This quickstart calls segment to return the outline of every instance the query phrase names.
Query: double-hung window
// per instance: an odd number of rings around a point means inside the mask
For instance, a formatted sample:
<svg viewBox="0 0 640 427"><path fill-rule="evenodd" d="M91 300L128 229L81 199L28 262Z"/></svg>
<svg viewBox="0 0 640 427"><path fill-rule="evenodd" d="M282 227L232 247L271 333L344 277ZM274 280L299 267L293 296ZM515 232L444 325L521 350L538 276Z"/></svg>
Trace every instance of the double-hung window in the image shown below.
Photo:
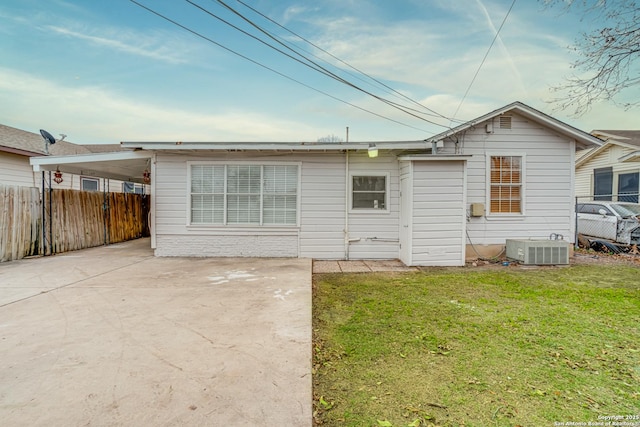
<svg viewBox="0 0 640 427"><path fill-rule="evenodd" d="M215 165L193 164L191 168L191 189L190 224L234 225L297 225L298 188L298 165L247 165L239 164Z"/></svg>
<svg viewBox="0 0 640 427"><path fill-rule="evenodd" d="M490 156L490 187L489 202L491 214L523 214L523 158L520 156Z"/></svg>
<svg viewBox="0 0 640 427"><path fill-rule="evenodd" d="M369 174L365 175L351 175L351 210L387 211L388 207L388 174L380 175Z"/></svg>

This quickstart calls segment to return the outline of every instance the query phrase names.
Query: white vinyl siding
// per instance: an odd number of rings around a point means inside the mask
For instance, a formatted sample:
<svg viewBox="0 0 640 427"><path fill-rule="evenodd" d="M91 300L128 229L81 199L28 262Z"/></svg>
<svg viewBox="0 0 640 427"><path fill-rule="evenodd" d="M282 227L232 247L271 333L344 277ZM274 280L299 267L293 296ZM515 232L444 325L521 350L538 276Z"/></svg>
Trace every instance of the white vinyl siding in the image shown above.
<svg viewBox="0 0 640 427"><path fill-rule="evenodd" d="M321 259L346 259L346 239L345 230L349 229L349 259L393 259L398 257L398 193L399 189L398 164L395 155L382 152L378 158L371 159L364 153L350 153L349 169L360 176L371 172L389 174L389 213L375 215L365 212L350 213L347 218L349 195L345 152L313 153L280 153L276 164L271 153L204 153L186 155L158 153L155 164L154 212L155 220L156 256L294 256ZM224 225L206 224L191 224L190 183L190 169L192 165L223 165L227 164L277 166L291 166L298 172L295 180L290 173L282 176L281 184L275 184L273 194L269 191L271 183L263 184L263 195L285 196L284 208L273 214L277 217L293 218L292 181L297 184L297 225L273 224L269 225L231 224ZM268 216L263 206L263 215Z"/></svg>
<svg viewBox="0 0 640 427"><path fill-rule="evenodd" d="M0 183L6 185L28 186L29 187L38 186L39 182L37 180L40 176L34 176L33 170L29 162L29 157L11 153L0 152Z"/></svg>
<svg viewBox="0 0 640 427"><path fill-rule="evenodd" d="M465 213L466 185L465 172L466 166L464 161L414 161L412 172L408 177L411 181L410 192L411 210L408 214L408 220L411 232L410 264L420 266L457 266L464 265L465 259L465 230L466 217Z"/></svg>
<svg viewBox="0 0 640 427"><path fill-rule="evenodd" d="M240 164L218 165L194 164L191 168L191 181L190 185L191 205L190 223L195 225L200 224L225 225L297 225L298 167L290 165L244 165Z"/></svg>
<svg viewBox="0 0 640 427"><path fill-rule="evenodd" d="M469 237L467 244L472 243L478 245L504 245L507 239L548 239L552 233L560 234L567 240L572 242L574 225L573 209L574 205L573 172L575 153L575 142L565 136L557 134L546 127L517 114L512 114L511 129L502 129L494 123L493 133L487 133L483 123L466 132L463 139L459 139L459 151L466 155L472 155L467 164L467 210L472 202L485 205L486 215L482 217L470 217L467 226ZM526 155L526 159L523 163L523 215L490 215L488 207L487 168L489 155ZM451 153L455 151L454 141L446 141L442 153Z"/></svg>
<svg viewBox="0 0 640 427"><path fill-rule="evenodd" d="M600 152L576 168L576 195L579 201L587 201L592 199L594 195L594 170L612 167L612 192L615 196L620 192L624 192L620 185L620 175L635 173L639 174L640 179L640 164L636 162L619 163L618 159L636 150L614 144L610 144L608 147L604 147Z"/></svg>

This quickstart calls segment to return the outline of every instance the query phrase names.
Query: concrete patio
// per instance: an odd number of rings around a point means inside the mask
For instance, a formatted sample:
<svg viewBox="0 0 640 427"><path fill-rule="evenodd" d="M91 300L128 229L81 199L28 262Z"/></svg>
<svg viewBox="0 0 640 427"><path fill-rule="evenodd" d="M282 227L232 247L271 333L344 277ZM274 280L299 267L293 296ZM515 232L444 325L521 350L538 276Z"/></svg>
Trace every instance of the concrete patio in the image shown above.
<svg viewBox="0 0 640 427"><path fill-rule="evenodd" d="M153 258L148 239L53 256L0 264L0 421L7 426L145 425L242 426L249 425L310 426L312 417L311 372L311 260L295 259Z"/></svg>

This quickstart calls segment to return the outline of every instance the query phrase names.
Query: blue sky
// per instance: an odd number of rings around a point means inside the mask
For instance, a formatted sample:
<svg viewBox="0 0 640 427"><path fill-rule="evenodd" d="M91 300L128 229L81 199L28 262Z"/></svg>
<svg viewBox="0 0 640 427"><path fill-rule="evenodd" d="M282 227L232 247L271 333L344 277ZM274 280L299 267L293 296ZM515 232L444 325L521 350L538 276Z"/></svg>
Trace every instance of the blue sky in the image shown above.
<svg viewBox="0 0 640 427"><path fill-rule="evenodd" d="M541 1L521 0L517 1L466 98L462 99L513 0L242 0L248 5L345 62L448 119L417 113L423 120L400 111L352 87L339 83L298 63L231 28L184 0L137 0L143 4L222 45L289 77L285 78L170 23L127 0L4 0L0 5L0 123L34 132L43 127L56 136L63 132L69 141L80 143L117 143L121 141L313 141L331 134L346 140L346 127L351 141L424 139L441 132L457 120L469 120L516 100L541 110L583 130L637 128L637 110L626 111L608 103L597 104L590 113L576 119L546 103L555 95L548 90L572 72L570 46L578 35L594 26L594 21L544 7ZM322 59L325 67L375 95L424 111L421 107L392 92L261 17L236 0L224 0L230 6L281 39ZM191 0L206 9L255 35L263 36L213 0Z"/></svg>

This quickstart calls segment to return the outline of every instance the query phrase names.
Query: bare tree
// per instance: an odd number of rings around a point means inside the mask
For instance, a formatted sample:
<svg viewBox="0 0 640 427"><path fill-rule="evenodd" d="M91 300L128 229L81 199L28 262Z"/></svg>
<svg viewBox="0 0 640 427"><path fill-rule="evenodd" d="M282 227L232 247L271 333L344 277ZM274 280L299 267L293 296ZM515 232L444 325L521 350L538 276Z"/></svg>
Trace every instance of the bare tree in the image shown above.
<svg viewBox="0 0 640 427"><path fill-rule="evenodd" d="M640 83L639 58L640 60L640 8L636 0L543 0L546 5L564 7L566 11L576 10L583 14L583 19L590 17L601 24L598 29L580 35L572 49L578 53L579 57L571 66L576 72L565 80L567 81L551 89L559 95L552 102L558 109L573 110L573 115L579 116L589 111L593 103L600 101L608 101L628 109L640 105L640 100L620 101L622 92Z"/></svg>
<svg viewBox="0 0 640 427"><path fill-rule="evenodd" d="M335 143L339 143L343 142L343 139L335 135L331 134L317 139L317 142L324 142Z"/></svg>

